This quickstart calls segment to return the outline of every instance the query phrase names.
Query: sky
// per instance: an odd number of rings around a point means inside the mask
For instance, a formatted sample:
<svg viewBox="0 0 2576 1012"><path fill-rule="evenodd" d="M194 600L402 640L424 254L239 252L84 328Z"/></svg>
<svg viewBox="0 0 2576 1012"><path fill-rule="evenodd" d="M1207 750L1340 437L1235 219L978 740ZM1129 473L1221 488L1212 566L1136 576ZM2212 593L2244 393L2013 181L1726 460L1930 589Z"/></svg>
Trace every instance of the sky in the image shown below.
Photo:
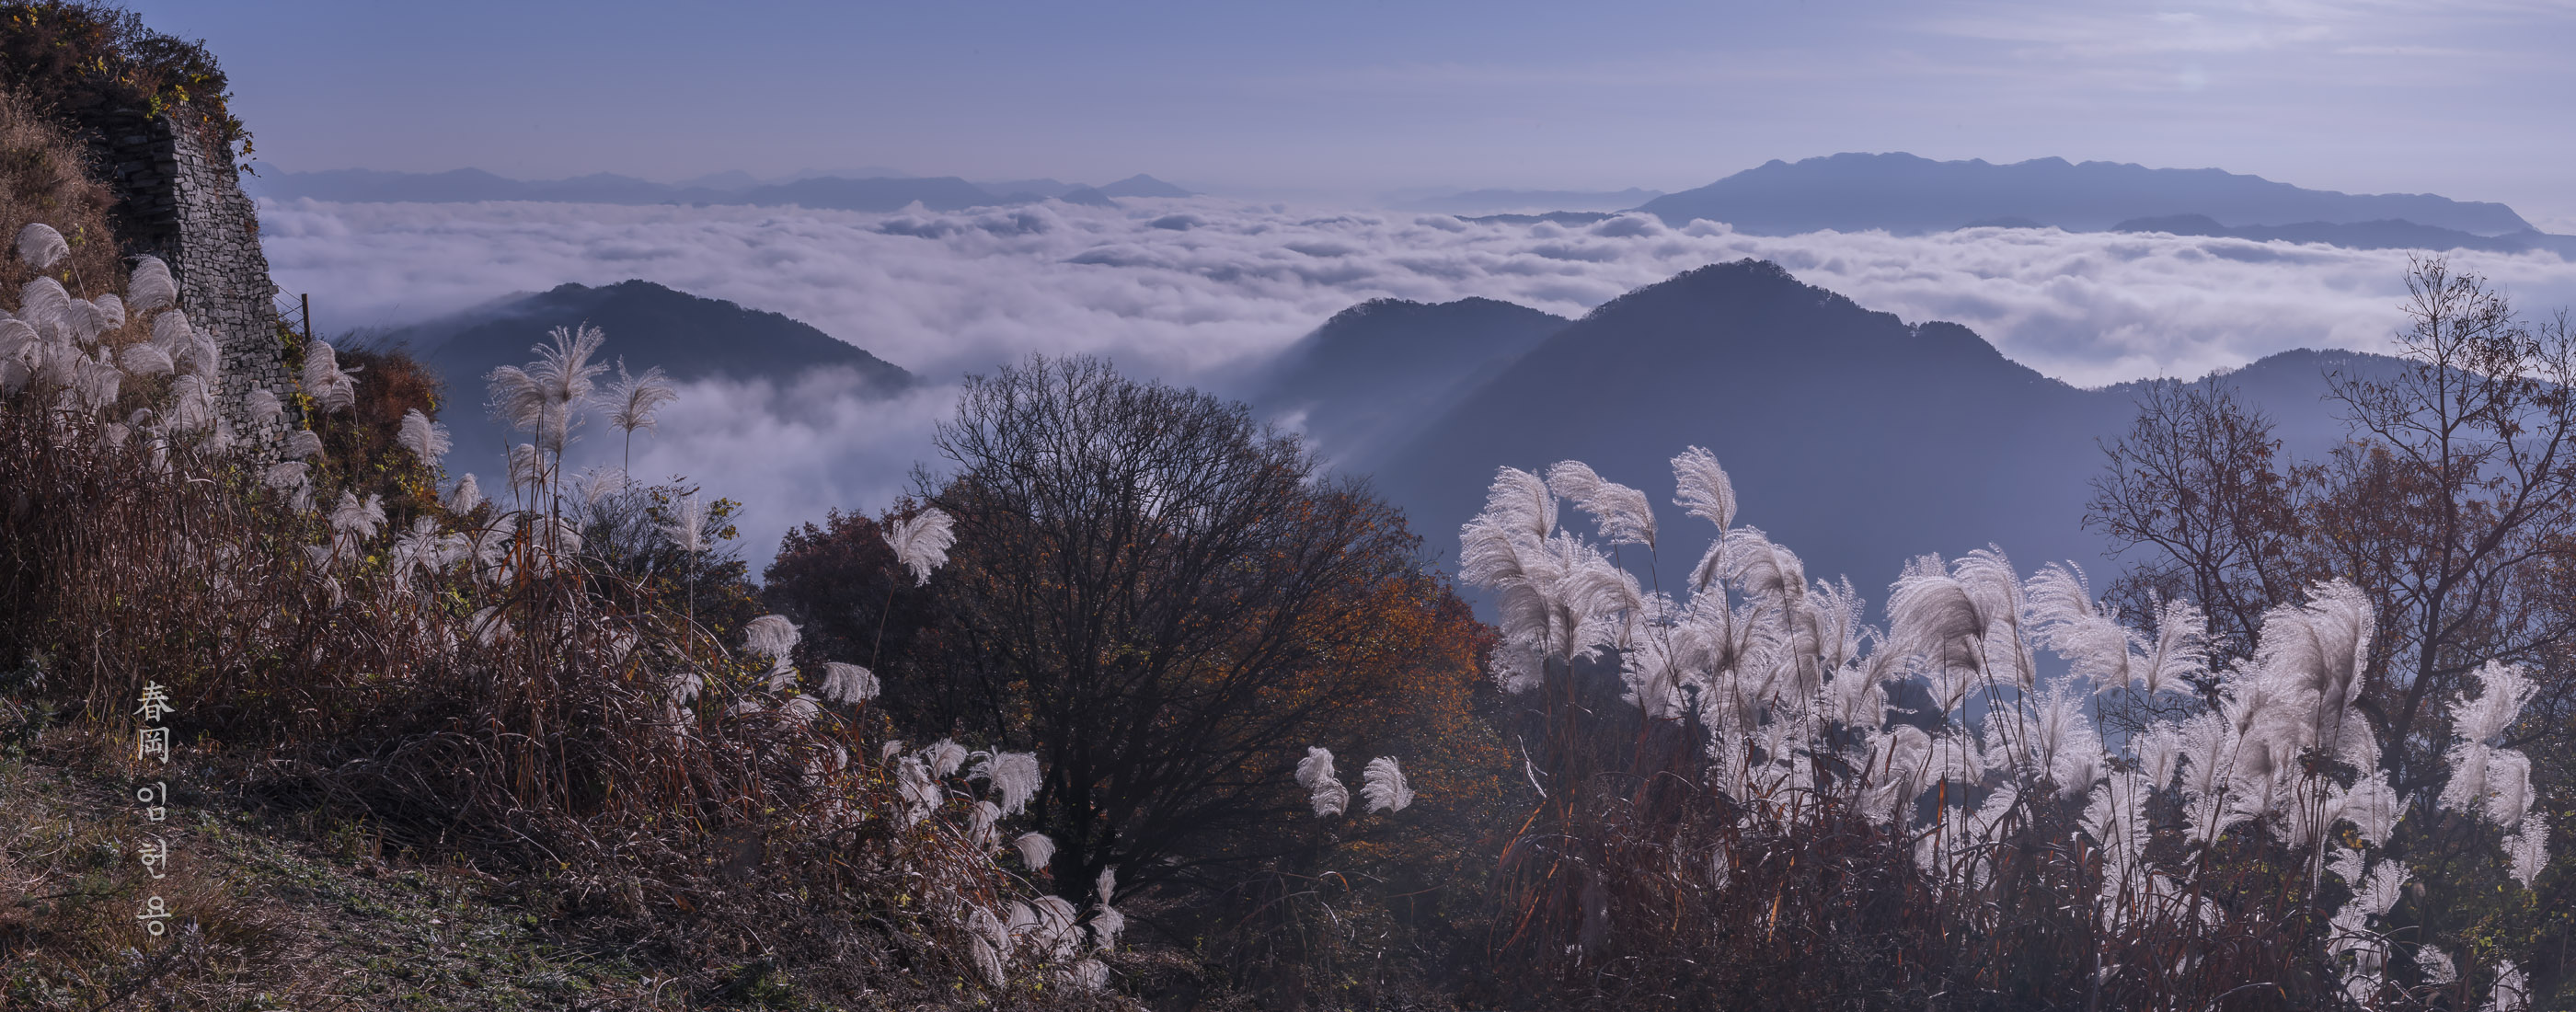
<svg viewBox="0 0 2576 1012"><path fill-rule="evenodd" d="M157 29L207 41L226 67L261 160L286 169L488 170L525 179L610 171L667 181L736 168L763 176L881 164L920 175L1105 181L1138 172L1233 196L1339 199L1409 188L1687 189L1765 161L1861 150L2004 161L2050 156L2223 169L2344 192L2425 192L2509 203L2544 227L2576 233L2576 201L2563 176L2576 151L2576 2L1968 3L1357 3L1323 0L1286 4L987 2L960 4L614 2L382 4L142 0L132 5Z"/></svg>

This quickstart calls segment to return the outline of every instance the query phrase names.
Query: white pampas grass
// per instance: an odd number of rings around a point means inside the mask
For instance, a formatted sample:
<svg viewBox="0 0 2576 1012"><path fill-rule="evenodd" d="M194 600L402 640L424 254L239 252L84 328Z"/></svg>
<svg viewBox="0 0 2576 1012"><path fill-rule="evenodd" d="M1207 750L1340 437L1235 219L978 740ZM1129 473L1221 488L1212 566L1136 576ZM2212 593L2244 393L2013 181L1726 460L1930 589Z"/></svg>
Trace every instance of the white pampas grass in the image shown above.
<svg viewBox="0 0 2576 1012"><path fill-rule="evenodd" d="M595 378L607 371L606 364L589 362L604 342L604 332L585 323L576 328L554 327L549 333L552 344L531 347L540 357L526 373L544 397L554 405L563 406L579 403L591 395Z"/></svg>
<svg viewBox="0 0 2576 1012"><path fill-rule="evenodd" d="M745 649L747 653L783 661L789 656L800 637L799 629L784 616L773 614L758 617L745 624L743 631Z"/></svg>
<svg viewBox="0 0 2576 1012"><path fill-rule="evenodd" d="M2498 973L2490 991L2489 999L2482 1008L2482 1012L2526 1012L2529 1006L2530 990L2527 976L2509 959L2500 959Z"/></svg>
<svg viewBox="0 0 2576 1012"><path fill-rule="evenodd" d="M1365 768L1362 794L1366 801L1368 811L1386 810L1399 811L1411 803L1416 795L1409 787L1396 759L1392 757L1380 757L1372 760Z"/></svg>
<svg viewBox="0 0 2576 1012"><path fill-rule="evenodd" d="M302 383L305 393L314 399L326 414L354 409L356 401L356 386L352 371L339 366L335 349L328 341L314 340L307 345L302 373Z"/></svg>
<svg viewBox="0 0 2576 1012"><path fill-rule="evenodd" d="M426 467L435 468L452 444L445 426L433 422L418 408L407 410L400 423L397 442L412 453Z"/></svg>
<svg viewBox="0 0 2576 1012"><path fill-rule="evenodd" d="M678 398L677 392L659 367L650 368L640 376L629 376L622 358L617 364L618 380L610 384L606 392L605 399L610 409L611 424L630 435L637 430L658 431L655 414L661 406Z"/></svg>
<svg viewBox="0 0 2576 1012"><path fill-rule="evenodd" d="M150 343L139 342L128 346L120 353L120 361L126 372L138 376L167 374L174 371L174 365L167 352Z"/></svg>
<svg viewBox="0 0 2576 1012"><path fill-rule="evenodd" d="M129 312L140 314L175 305L178 293L175 281L165 262L154 256L145 255L137 258L136 264L129 275L126 301Z"/></svg>
<svg viewBox="0 0 2576 1012"><path fill-rule="evenodd" d="M1731 526L1736 510L1736 498L1728 476L1708 450L1694 445L1670 460L1678 486L1675 504L1684 507L1686 513L1709 521L1722 533Z"/></svg>
<svg viewBox="0 0 2576 1012"><path fill-rule="evenodd" d="M942 739L921 751L922 758L934 775L941 777L953 775L971 755L966 748L950 739Z"/></svg>
<svg viewBox="0 0 2576 1012"><path fill-rule="evenodd" d="M2338 580L2312 587L2307 606L2281 605L2266 612L2255 659L2256 668L2314 700L2301 731L2301 741L2331 750L2357 765L2372 765L2378 749L2365 720L2349 718L2352 703L2358 698L2373 627L2373 612L2368 598L2351 583Z"/></svg>
<svg viewBox="0 0 2576 1012"><path fill-rule="evenodd" d="M1014 845L1025 866L1033 872L1042 872L1049 868L1056 847L1052 839L1040 832L1031 831L1023 834L1014 840Z"/></svg>
<svg viewBox="0 0 2576 1012"><path fill-rule="evenodd" d="M244 399L245 416L255 425L265 426L282 422L285 413L283 402L274 392L264 387L253 387Z"/></svg>
<svg viewBox="0 0 2576 1012"><path fill-rule="evenodd" d="M65 340L68 336L71 297L58 280L39 276L22 285L16 317L24 321L49 340Z"/></svg>
<svg viewBox="0 0 2576 1012"><path fill-rule="evenodd" d="M61 234L51 226L38 222L31 222L21 229L16 240L16 252L20 259L37 271L47 271L69 254L69 247Z"/></svg>
<svg viewBox="0 0 2576 1012"><path fill-rule="evenodd" d="M2457 982L2458 977L2457 967L2453 959L2439 949L2431 945L2422 945L2417 948L2414 958L2422 973L2426 984L2447 985Z"/></svg>
<svg viewBox="0 0 2576 1012"><path fill-rule="evenodd" d="M1553 494L1572 501L1593 517L1602 538L1612 544L1639 544L1652 548L1655 542L1656 526L1647 497L1639 490L1603 480L1587 465L1577 461L1563 461L1548 471L1548 485Z"/></svg>
<svg viewBox="0 0 2576 1012"><path fill-rule="evenodd" d="M1006 813L1019 815L1042 787L1042 770L1034 753L995 753L980 761L969 773L969 779L985 779L1001 793L1001 806Z"/></svg>
<svg viewBox="0 0 2576 1012"><path fill-rule="evenodd" d="M915 575L917 586L926 584L931 573L946 561L947 551L954 545L953 518L937 508L926 508L914 517L899 521L886 528L883 536L899 561Z"/></svg>
<svg viewBox="0 0 2576 1012"><path fill-rule="evenodd" d="M112 330L123 327L128 319L128 308L122 299L113 293L99 295L89 301L98 313L103 324L102 330Z"/></svg>
<svg viewBox="0 0 2576 1012"><path fill-rule="evenodd" d="M197 432L214 426L216 415L211 393L203 377L195 375L184 375L176 378L170 387L173 398L169 421L170 428L177 432Z"/></svg>
<svg viewBox="0 0 2576 1012"><path fill-rule="evenodd" d="M2547 862L2546 843L2548 831L2543 813L2533 813L2523 818L2516 832L2507 836L2504 841L2509 871L2524 887L2529 888Z"/></svg>
<svg viewBox="0 0 2576 1012"><path fill-rule="evenodd" d="M708 513L706 504L693 493L681 497L671 510L672 519L659 525L659 529L673 546L684 552L694 554L706 551L708 546L706 528Z"/></svg>
<svg viewBox="0 0 2576 1012"><path fill-rule="evenodd" d="M1330 750L1317 746L1310 746L1304 759L1300 761L1296 771L1297 783L1310 790L1310 802L1316 817L1344 814L1349 801L1348 789L1336 778L1333 768L1334 759Z"/></svg>
<svg viewBox="0 0 2576 1012"><path fill-rule="evenodd" d="M308 429L299 429L290 433L284 441L282 455L288 459L303 460L322 454L324 447L319 434Z"/></svg>
<svg viewBox="0 0 2576 1012"><path fill-rule="evenodd" d="M456 482L446 496L443 503L450 512L460 514L469 513L484 501L475 474L467 473Z"/></svg>
<svg viewBox="0 0 2576 1012"><path fill-rule="evenodd" d="M828 701L844 704L854 703L874 698L881 692L878 678L864 666L841 662L826 662L826 676L818 689L819 694Z"/></svg>
<svg viewBox="0 0 2576 1012"><path fill-rule="evenodd" d="M309 482L309 464L298 460L290 460L272 465L264 472L263 481L269 488L282 492L289 492Z"/></svg>
<svg viewBox="0 0 2576 1012"><path fill-rule="evenodd" d="M335 533L360 541L373 537L386 518L380 495L371 494L361 500L353 491L345 491L328 519Z"/></svg>

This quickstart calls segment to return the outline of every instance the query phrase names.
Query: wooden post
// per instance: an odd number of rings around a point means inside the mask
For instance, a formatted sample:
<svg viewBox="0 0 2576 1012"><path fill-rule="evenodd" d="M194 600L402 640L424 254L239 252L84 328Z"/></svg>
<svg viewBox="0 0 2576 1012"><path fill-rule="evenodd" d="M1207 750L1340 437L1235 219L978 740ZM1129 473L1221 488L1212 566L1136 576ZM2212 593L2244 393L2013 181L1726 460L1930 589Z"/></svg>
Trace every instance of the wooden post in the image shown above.
<svg viewBox="0 0 2576 1012"><path fill-rule="evenodd" d="M313 331L310 312L310 300L309 293L304 293L299 296L305 338L309 343L313 338Z"/></svg>

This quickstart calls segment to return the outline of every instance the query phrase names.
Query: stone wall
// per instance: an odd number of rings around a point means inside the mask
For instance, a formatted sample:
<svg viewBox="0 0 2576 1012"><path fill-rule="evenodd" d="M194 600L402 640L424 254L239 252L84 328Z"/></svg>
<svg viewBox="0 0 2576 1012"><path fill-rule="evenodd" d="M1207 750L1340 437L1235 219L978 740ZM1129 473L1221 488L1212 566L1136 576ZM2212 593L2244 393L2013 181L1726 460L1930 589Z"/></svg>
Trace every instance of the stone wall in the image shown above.
<svg viewBox="0 0 2576 1012"><path fill-rule="evenodd" d="M195 328L213 335L223 351L221 403L238 436L273 448L282 433L274 427L255 432L242 414L243 399L254 386L267 387L289 405L289 424L295 424L292 396L298 389L285 364L268 264L260 245L254 204L240 189L231 151L181 124L193 120L182 105L173 115L148 117L132 109L101 114L92 137L95 153L119 199L112 214L120 245L128 255L152 254L166 261L179 285L180 305Z"/></svg>

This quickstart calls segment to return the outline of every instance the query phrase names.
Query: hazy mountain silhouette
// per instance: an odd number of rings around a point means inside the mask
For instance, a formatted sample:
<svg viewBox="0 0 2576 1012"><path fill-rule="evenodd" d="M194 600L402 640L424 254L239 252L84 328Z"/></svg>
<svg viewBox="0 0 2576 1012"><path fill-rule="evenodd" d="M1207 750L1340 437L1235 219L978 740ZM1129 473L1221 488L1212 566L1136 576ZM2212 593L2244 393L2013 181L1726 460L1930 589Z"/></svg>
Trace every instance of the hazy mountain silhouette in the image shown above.
<svg viewBox="0 0 2576 1012"><path fill-rule="evenodd" d="M2111 230L2125 232L2159 232L2179 235L2236 237L2250 240L2324 244L2353 249L2416 249L2438 251L2461 249L2512 253L2544 250L2576 259L2576 237L2526 231L2489 237L2401 220L2385 220L2351 223L2307 222L2278 226L2229 227L2205 215L2193 214L2127 220L2119 223Z"/></svg>
<svg viewBox="0 0 2576 1012"><path fill-rule="evenodd" d="M1631 187L1620 191L1478 189L1458 193L1398 198L1394 205L1407 209L1445 212L1458 214L1549 209L1612 210L1631 208L1663 196L1663 192Z"/></svg>
<svg viewBox="0 0 2576 1012"><path fill-rule="evenodd" d="M545 292L504 298L455 315L390 332L378 340L404 346L446 380L448 409L441 416L456 434L458 447L473 447L479 460L506 438L503 428L484 413L485 374L499 365L526 363L552 327L588 323L606 332L601 359L612 363L622 358L632 373L658 366L678 382L720 377L791 384L824 371L842 370L861 391L891 395L917 382L907 371L785 315L747 309L729 301L702 298L645 281L631 280L598 288L568 283Z"/></svg>
<svg viewBox="0 0 2576 1012"><path fill-rule="evenodd" d="M1144 174L1138 174L1096 188L1108 197L1138 197L1142 198L1163 197L1187 197L1195 195L1187 190Z"/></svg>
<svg viewBox="0 0 2576 1012"><path fill-rule="evenodd" d="M1571 321L1540 311L1482 297L1431 305L1395 299L1373 299L1340 312L1281 356L1251 400L1263 415L1303 431L1311 444L1345 470L1368 470L1376 453L1408 442L1420 428Z"/></svg>
<svg viewBox="0 0 2576 1012"><path fill-rule="evenodd" d="M2025 571L2045 561L2073 558L2103 583L2117 572L2099 539L2079 526L2091 479L2103 466L2099 441L2124 434L2134 418L2138 383L2084 391L2010 361L1965 326L1940 322L1911 324L1798 281L1773 264L1748 260L1702 268L1630 293L1557 330L1394 446L1356 461L1438 552L1454 553L1456 528L1478 510L1498 466L1538 469L1564 459L1583 459L1610 480L1641 487L1656 501L1668 540L1657 554L1665 588L1675 589L1711 532L1671 507L1670 457L1691 444L1709 447L1733 476L1741 503L1740 519L1800 553L1814 577L1846 576L1877 601L1908 557L2001 545ZM2220 378L2281 423L2279 433L2295 454L2319 454L2341 436L2322 373L2327 366L2384 372L2397 360L2352 352L2300 352L2279 354ZM1504 316L1491 307L1408 306L1382 322L1462 333L1469 318Z"/></svg>
<svg viewBox="0 0 2576 1012"><path fill-rule="evenodd" d="M287 173L270 167L257 176L245 176L245 190L255 197L353 202L468 202L513 200L619 204L721 204L871 211L896 211L917 202L934 211L1056 199L1095 206L1117 206L1110 198L1120 196L1189 196L1188 192L1141 174L1097 189L1048 179L1003 181L983 187L957 177L922 177L894 174L861 177L803 174L766 185L739 171L703 176L675 185L604 173L558 180L521 181L470 168L437 173L412 173L354 169Z"/></svg>
<svg viewBox="0 0 2576 1012"><path fill-rule="evenodd" d="M1645 201L1641 208L1677 226L1697 217L1726 222L1745 232L1773 235L1829 230L1883 229L1900 234L1947 230L1972 222L2014 218L2076 231L2100 231L2132 218L2203 214L2232 227L2320 222L2346 224L2395 219L2483 236L2533 231L2532 226L2504 204L2458 201L2430 194L2357 195L2315 190L2214 169L2152 169L2133 164L2043 158L2000 166L1980 160L1938 162L1903 153L1846 153L1789 163L1775 160L1702 187Z"/></svg>

